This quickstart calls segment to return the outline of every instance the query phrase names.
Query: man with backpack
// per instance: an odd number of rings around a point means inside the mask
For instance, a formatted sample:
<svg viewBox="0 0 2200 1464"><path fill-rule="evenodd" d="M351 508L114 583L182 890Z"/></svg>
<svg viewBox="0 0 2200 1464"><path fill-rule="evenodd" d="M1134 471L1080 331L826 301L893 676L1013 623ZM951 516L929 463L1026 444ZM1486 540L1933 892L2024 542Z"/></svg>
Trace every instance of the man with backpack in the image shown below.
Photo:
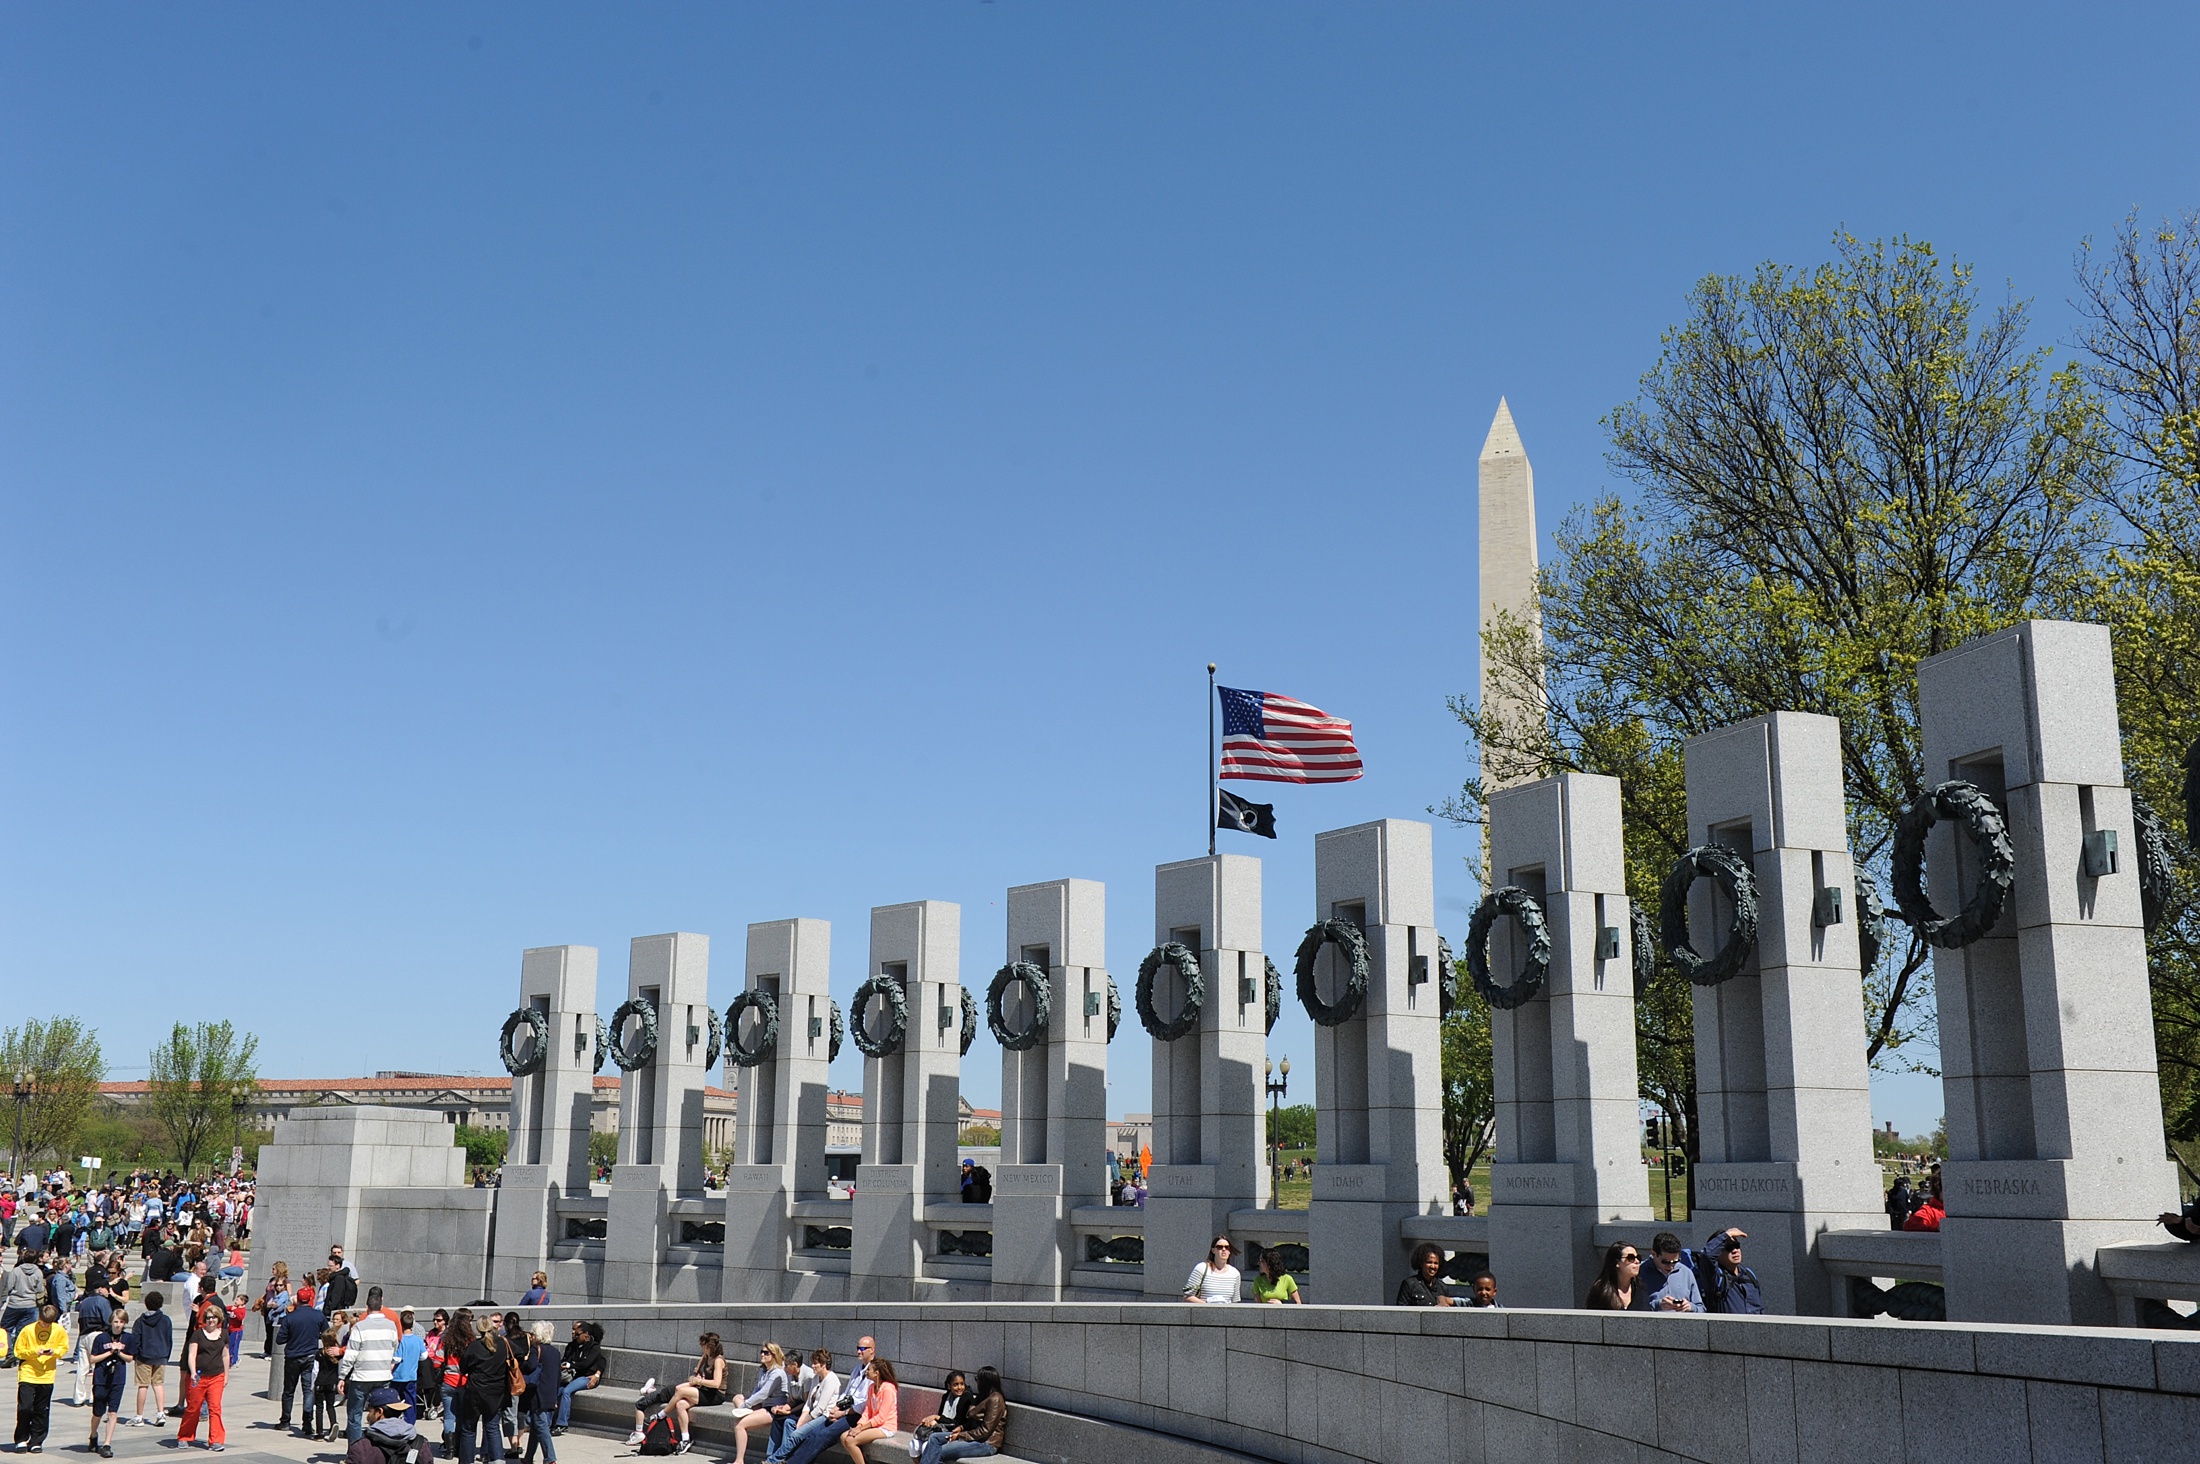
<svg viewBox="0 0 2200 1464"><path fill-rule="evenodd" d="M37 1259L37 1252L26 1244L18 1253L18 1263L5 1274L4 1300L0 1300L0 1330L11 1340L36 1319L38 1307L45 1298L46 1274ZM14 1365L11 1346L7 1365Z"/></svg>
<svg viewBox="0 0 2200 1464"><path fill-rule="evenodd" d="M312 1411L313 1371L319 1352L324 1322L323 1313L314 1305L315 1293L312 1286L300 1286L294 1306L280 1317L275 1326L274 1345L282 1349L284 1361L278 1428L292 1427L292 1400L300 1381L304 1381L307 1413ZM311 1431L299 1426L297 1436L306 1437Z"/></svg>

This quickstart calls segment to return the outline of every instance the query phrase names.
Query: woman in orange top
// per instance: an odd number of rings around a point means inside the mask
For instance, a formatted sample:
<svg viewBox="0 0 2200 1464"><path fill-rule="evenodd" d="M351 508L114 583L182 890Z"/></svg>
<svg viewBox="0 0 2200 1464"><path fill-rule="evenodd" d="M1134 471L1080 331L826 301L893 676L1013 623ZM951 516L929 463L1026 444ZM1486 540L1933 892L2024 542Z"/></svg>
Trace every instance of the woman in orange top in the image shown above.
<svg viewBox="0 0 2200 1464"><path fill-rule="evenodd" d="M866 1369L872 1381L866 1406L856 1426L841 1436L841 1442L855 1464L867 1464L863 1446L874 1440L886 1437L896 1432L898 1427L898 1387L893 1366L884 1359L874 1359Z"/></svg>

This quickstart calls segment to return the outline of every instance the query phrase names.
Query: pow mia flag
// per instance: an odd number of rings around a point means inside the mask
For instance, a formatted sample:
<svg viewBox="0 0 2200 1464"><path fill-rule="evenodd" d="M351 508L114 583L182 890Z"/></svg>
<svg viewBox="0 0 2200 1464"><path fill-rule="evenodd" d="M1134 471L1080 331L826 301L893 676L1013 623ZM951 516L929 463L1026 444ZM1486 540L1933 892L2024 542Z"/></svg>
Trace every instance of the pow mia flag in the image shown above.
<svg viewBox="0 0 2200 1464"><path fill-rule="evenodd" d="M1272 804L1253 803L1226 790L1217 789L1218 805L1215 826L1219 829L1240 831L1272 839L1276 838Z"/></svg>

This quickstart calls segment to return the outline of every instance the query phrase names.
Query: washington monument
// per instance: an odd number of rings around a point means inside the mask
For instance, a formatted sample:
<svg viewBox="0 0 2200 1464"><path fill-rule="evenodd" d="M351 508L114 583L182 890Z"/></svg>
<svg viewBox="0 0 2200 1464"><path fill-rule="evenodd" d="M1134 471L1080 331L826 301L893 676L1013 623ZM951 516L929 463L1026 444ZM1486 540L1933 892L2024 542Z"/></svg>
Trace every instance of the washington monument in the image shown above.
<svg viewBox="0 0 2200 1464"><path fill-rule="evenodd" d="M1536 590L1537 538L1533 485L1533 471L1506 401L1501 399L1479 456L1478 495L1479 522L1478 700L1486 712L1497 712L1505 725L1517 725L1526 718L1541 718L1543 706L1540 683L1531 702L1524 703L1516 688L1493 701L1487 654L1488 635L1502 613L1528 625L1540 637L1541 624ZM1483 773L1486 788L1493 791L1507 781L1492 772L1485 757Z"/></svg>

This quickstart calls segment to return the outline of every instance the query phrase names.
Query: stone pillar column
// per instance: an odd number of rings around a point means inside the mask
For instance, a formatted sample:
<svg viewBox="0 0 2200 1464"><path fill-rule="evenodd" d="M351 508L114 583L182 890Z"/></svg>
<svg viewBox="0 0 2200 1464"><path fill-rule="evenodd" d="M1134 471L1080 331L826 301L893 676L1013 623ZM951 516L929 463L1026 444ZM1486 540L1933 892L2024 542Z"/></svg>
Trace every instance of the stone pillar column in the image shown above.
<svg viewBox="0 0 2200 1464"><path fill-rule="evenodd" d="M561 1197L589 1195L588 1142L592 1116L598 950L584 946L533 948L523 953L520 1004L543 1014L549 1033L540 1069L514 1079L509 1126L510 1141L498 1194L491 1295L500 1299L523 1292L533 1271L549 1269L551 1248L561 1239L556 1205Z"/></svg>
<svg viewBox="0 0 2200 1464"><path fill-rule="evenodd" d="M1003 1051L1003 1122L1001 1162L994 1184L993 1296L1002 1300L1058 1300L1076 1256L1069 1214L1077 1205L1101 1203L1106 1194L1106 1070L1108 973L1105 967L1104 886L1095 880L1065 879L1008 890L1007 961L1034 964L1047 973L1052 995L1051 1017L1040 1041L1024 1051ZM1030 1002L1019 987L1006 1004L1012 1026L1030 1021Z"/></svg>
<svg viewBox="0 0 2200 1464"><path fill-rule="evenodd" d="M657 1301L666 1247L674 1241L669 1201L703 1194L703 1096L709 1005L709 937L688 932L634 938L631 944L627 1001L645 1003L655 1014L658 1038L651 1057L621 1077L619 1150L608 1203L604 1287L609 1301ZM631 1043L640 1021L632 1016L614 1025L612 1044Z"/></svg>
<svg viewBox="0 0 2200 1464"><path fill-rule="evenodd" d="M2110 632L2097 625L2032 620L1932 658L1918 670L1927 785L1958 778L1976 785L2002 807L2015 859L2013 888L1998 920L1975 944L1934 950L1949 1151L1942 1175L1949 1214L1940 1235L1950 1321L2110 1325L2115 1312L2093 1262L2100 1246L2154 1239L2153 1215L2177 1208L2178 1188L2164 1142L2130 794L2124 783ZM1978 886L1979 855L1958 826L1943 820L1927 838L1927 882L1937 914L1954 917ZM2113 874L2086 859L2089 838L2112 836L2118 856Z"/></svg>
<svg viewBox="0 0 2200 1464"><path fill-rule="evenodd" d="M958 1165L961 987L959 977L960 906L949 902L921 901L872 909L870 974L894 982L904 993L908 1021L898 1048L885 1056L865 1058L863 1152L853 1204L850 1300L890 1301L919 1299L927 1235L922 1223L923 1206L954 1203L960 1200ZM863 1015L851 1010L849 1021L866 1020L870 1033L883 1034L887 1023L886 1002L874 998Z"/></svg>
<svg viewBox="0 0 2200 1464"><path fill-rule="evenodd" d="M771 1302L787 1297L794 1247L791 1208L795 1201L826 1199L826 1097L829 1061L829 921L790 919L749 925L744 988L770 994L779 1018L778 1034L769 1056L754 1066L738 1067L734 1163L729 1167L722 1297L729 1302ZM752 1007L726 1041L751 1043L762 1020Z"/></svg>
<svg viewBox="0 0 2200 1464"><path fill-rule="evenodd" d="M1699 1154L1692 1181L1692 1244L1729 1225L1749 1232L1744 1259L1762 1280L1767 1308L1776 1313L1841 1315L1831 1279L1813 1257L1823 1230L1885 1227L1880 1177L1873 1151L1852 865L1849 853L1838 722L1829 716L1779 711L1690 739L1684 745L1690 844L1720 844L1743 856L1752 867L1760 910L1754 952L1736 977L1694 990ZM1708 957L1724 940L1734 915L1724 890L1713 877L1698 877L1690 893L1691 947Z"/></svg>
<svg viewBox="0 0 2200 1464"><path fill-rule="evenodd" d="M1439 948L1434 916L1432 829L1423 822L1387 819L1316 835L1316 918L1344 920L1364 932L1370 965L1366 994L1357 1011L1336 1026L1317 1026L1317 1159L1309 1224L1312 1284L1323 1303L1387 1305L1406 1273L1409 1249L1399 1238L1399 1223L1411 1214L1448 1214L1448 1184L1441 1152L1440 997L1434 977ZM1336 1002L1345 988L1346 965L1332 944L1317 958L1316 983L1325 1002Z"/></svg>
<svg viewBox="0 0 2200 1464"><path fill-rule="evenodd" d="M1156 869L1155 944L1179 943L1196 955L1204 985L1204 1000L1196 1026L1174 1041L1153 1040L1152 1094L1154 1163L1144 1219L1145 1289L1150 1297L1174 1299L1215 1236L1227 1233L1231 1211L1265 1204L1269 1189L1261 1115L1266 1048L1264 959L1261 926L1261 861L1233 853L1162 865ZM1164 1024L1181 1014L1186 996L1174 968L1164 962L1156 972L1153 1007ZM1135 990L1124 999L1135 1008Z"/></svg>
<svg viewBox="0 0 2200 1464"><path fill-rule="evenodd" d="M1515 1008L1491 1011L1498 1136L1490 1181L1490 1261L1511 1306L1579 1308L1598 1269L1592 1229L1600 1222L1652 1219L1641 1158L1629 901L1626 895L1619 784L1615 778L1564 773L1493 794L1488 812L1492 885L1523 888L1540 904L1551 939L1548 976L1540 993ZM1501 987L1515 982L1526 960L1526 940L1515 920L1500 916L1490 938L1490 974Z"/></svg>

